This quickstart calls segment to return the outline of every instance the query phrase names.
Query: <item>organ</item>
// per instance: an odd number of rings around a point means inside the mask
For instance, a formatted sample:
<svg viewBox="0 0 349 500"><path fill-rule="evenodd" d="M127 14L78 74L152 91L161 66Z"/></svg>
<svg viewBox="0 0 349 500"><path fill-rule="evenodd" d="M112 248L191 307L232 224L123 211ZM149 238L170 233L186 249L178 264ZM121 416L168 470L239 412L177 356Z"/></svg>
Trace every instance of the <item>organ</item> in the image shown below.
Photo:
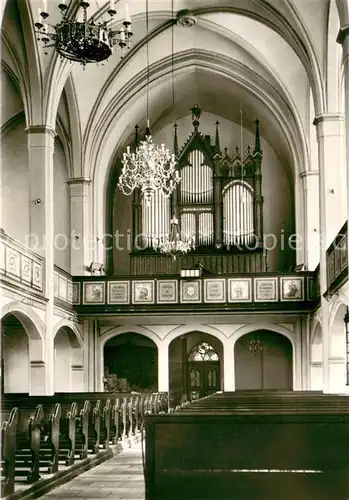
<svg viewBox="0 0 349 500"><path fill-rule="evenodd" d="M260 136L259 121L255 121L255 146L252 152L249 145L244 153L237 147L231 156L226 147L222 153L220 146L219 122L216 122L215 141L211 144L211 137L199 131L200 108L196 105L192 108L192 121L194 129L180 151L178 145L177 124L174 129L174 151L177 158L177 166L181 180L170 198L164 198L160 193L155 195L149 206L139 192L134 194L133 213L134 242L137 234L141 234L142 248L134 248L131 257L131 274L146 274L146 265L139 265L145 258L153 273L157 269L164 274L170 274L178 271L176 264L166 261L167 257L156 253L153 249L154 240L170 233L170 218L174 215L178 218L180 232L186 236L195 238L195 248L185 258L185 265L193 265L201 261L202 256L211 256L205 259L205 268L213 272L257 272L264 271L262 254L263 226L263 209ZM159 259L158 265L154 259Z"/></svg>

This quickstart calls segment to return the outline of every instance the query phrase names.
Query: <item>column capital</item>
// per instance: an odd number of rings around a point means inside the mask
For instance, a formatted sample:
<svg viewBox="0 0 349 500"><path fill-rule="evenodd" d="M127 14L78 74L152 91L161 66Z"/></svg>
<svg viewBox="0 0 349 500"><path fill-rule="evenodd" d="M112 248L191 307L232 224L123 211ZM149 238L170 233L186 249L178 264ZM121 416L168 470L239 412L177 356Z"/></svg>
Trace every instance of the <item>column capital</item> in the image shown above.
<svg viewBox="0 0 349 500"><path fill-rule="evenodd" d="M56 133L54 129L51 127L44 125L31 125L26 128L27 135L28 134L48 134L52 136L54 138L56 137Z"/></svg>
<svg viewBox="0 0 349 500"><path fill-rule="evenodd" d="M309 170L300 173L300 176L302 179L313 176L317 176L319 175L319 171L317 170Z"/></svg>
<svg viewBox="0 0 349 500"><path fill-rule="evenodd" d="M316 127L317 135L318 140L324 137L339 137L343 136L344 132L345 115L341 113L324 113L316 116L313 123Z"/></svg>
<svg viewBox="0 0 349 500"><path fill-rule="evenodd" d="M349 35L349 23L348 25L341 27L338 33L337 38L336 40L338 44L344 45L345 40Z"/></svg>
<svg viewBox="0 0 349 500"><path fill-rule="evenodd" d="M340 122L344 122L345 116L343 113L321 113L323 114L316 115L313 121L313 125L317 126L319 123Z"/></svg>
<svg viewBox="0 0 349 500"><path fill-rule="evenodd" d="M91 179L83 177L73 177L75 178L70 178L67 180L67 184L71 185L78 184L84 184L88 185L91 184Z"/></svg>

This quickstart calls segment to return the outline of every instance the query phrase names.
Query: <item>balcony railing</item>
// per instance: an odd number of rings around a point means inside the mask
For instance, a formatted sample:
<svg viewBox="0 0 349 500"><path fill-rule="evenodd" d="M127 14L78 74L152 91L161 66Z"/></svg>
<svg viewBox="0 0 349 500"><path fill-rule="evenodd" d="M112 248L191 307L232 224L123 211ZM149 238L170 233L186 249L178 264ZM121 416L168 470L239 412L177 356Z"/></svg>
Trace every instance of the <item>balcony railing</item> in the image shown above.
<svg viewBox="0 0 349 500"><path fill-rule="evenodd" d="M44 291L44 259L33 252L9 236L2 232L0 235L0 272L2 276L2 282L17 287L30 290L32 292L38 293L42 295Z"/></svg>
<svg viewBox="0 0 349 500"><path fill-rule="evenodd" d="M331 295L337 291L348 279L348 222L346 222L341 229L327 251L327 294Z"/></svg>
<svg viewBox="0 0 349 500"><path fill-rule="evenodd" d="M54 271L54 293L55 305L71 309L74 302L74 290L77 286L77 284L73 284L72 278L70 274L66 272L57 266L55 266Z"/></svg>
<svg viewBox="0 0 349 500"><path fill-rule="evenodd" d="M259 273L248 275L211 275L207 277L193 278L181 277L174 275L167 277L162 276L126 277L96 276L73 277L76 288L74 303L79 314L128 313L143 311L185 310L247 310L310 310L314 308L318 299L318 281L316 272L297 272L285 274Z"/></svg>

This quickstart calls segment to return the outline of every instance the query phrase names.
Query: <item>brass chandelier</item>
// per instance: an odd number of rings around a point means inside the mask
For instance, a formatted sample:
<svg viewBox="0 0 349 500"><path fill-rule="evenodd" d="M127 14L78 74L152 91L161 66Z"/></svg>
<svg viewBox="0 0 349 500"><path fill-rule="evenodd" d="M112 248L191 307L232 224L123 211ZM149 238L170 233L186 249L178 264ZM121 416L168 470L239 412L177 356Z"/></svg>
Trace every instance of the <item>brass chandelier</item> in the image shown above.
<svg viewBox="0 0 349 500"><path fill-rule="evenodd" d="M175 155L168 150L163 143L160 147L152 142L149 117L149 82L150 78L149 69L149 39L148 0L146 0L146 5L147 67L147 125L145 135L145 140L141 141L133 153L128 145L126 153L123 154L122 167L122 171L118 181L118 186L124 195L130 195L137 187L141 191L148 206L156 191L160 191L164 197L168 198L172 193L176 185L180 180L176 166L176 160Z"/></svg>
<svg viewBox="0 0 349 500"><path fill-rule="evenodd" d="M38 41L42 42L47 55L47 48L54 47L61 56L72 61L79 62L85 67L87 63L98 63L108 59L114 50L118 49L122 51L126 48L130 48L132 34L131 29L131 20L126 10L125 15L125 19L120 30L114 30L109 26L116 14L114 0L111 0L108 12L110 18L97 24L92 20L88 20L87 10L90 5L88 1L80 1L79 6L82 10L82 15L77 17L81 20L71 19L67 16L68 7L66 4L66 0L62 0L58 7L62 17L61 21L55 25L49 25L46 21L49 16L47 9L47 1L44 0L44 10L39 9L39 19L35 24ZM54 30L50 32L50 28Z"/></svg>

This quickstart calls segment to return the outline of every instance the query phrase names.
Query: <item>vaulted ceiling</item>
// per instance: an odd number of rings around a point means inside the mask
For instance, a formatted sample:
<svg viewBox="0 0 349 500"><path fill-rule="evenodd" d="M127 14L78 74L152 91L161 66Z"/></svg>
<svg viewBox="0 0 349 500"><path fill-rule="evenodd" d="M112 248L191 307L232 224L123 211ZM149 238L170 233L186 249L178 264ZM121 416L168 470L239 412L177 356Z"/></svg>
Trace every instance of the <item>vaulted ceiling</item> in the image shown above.
<svg viewBox="0 0 349 500"><path fill-rule="evenodd" d="M173 121L172 98L172 74L175 88L175 119L185 116L194 103L199 103L203 110L238 123L240 119L240 104L244 106L244 126L254 132L254 119L258 116L263 123L263 137L272 147L282 163L287 164L294 173L311 168L309 126L316 113L340 111L340 45L334 41L339 27L349 21L349 0L185 0L175 0L173 17L171 0L149 0L150 104L153 133ZM128 2L132 19L133 45L122 60L116 51L104 65L83 67L60 59L51 48L47 55L36 41L33 26L40 0L8 0L2 19L2 66L22 97L27 125L43 123L56 127L58 118L60 131L70 142L69 159L74 168L74 175L95 178L103 183L111 163L130 138L135 124L145 126L146 92L146 26L145 22L146 0L132 0ZM105 16L109 3L102 0L91 0L88 14L99 20ZM183 9L191 11L192 27L173 26L172 19ZM58 1L49 0L50 22L54 24L59 21ZM115 1L117 12L115 25L120 27L124 14L125 0ZM72 0L69 7L71 15L77 10L78 0ZM174 40L174 67L172 72L172 28Z"/></svg>

